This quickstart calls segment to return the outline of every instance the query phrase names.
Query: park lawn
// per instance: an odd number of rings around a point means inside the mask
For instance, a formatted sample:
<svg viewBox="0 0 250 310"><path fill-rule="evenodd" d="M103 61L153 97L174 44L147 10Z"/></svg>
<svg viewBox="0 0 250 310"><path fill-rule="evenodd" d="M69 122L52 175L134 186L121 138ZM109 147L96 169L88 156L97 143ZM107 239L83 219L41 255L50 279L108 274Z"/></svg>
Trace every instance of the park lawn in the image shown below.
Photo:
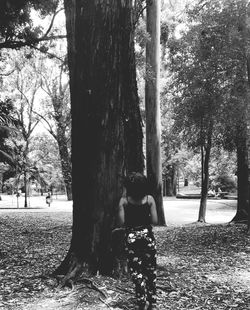
<svg viewBox="0 0 250 310"><path fill-rule="evenodd" d="M134 301L133 286L128 278L114 279L109 277L97 276L90 279L92 286L84 282L75 285L71 288L59 288L55 279L48 277L64 257L68 250L71 236L71 212L33 212L26 210L24 212L0 213L0 309L9 310L62 310L82 309L86 310L113 309L134 309ZM250 237L245 234L245 225L211 225L192 224L184 226L155 227L158 252L158 309L173 309L212 310L229 309L245 310L250 309Z"/></svg>

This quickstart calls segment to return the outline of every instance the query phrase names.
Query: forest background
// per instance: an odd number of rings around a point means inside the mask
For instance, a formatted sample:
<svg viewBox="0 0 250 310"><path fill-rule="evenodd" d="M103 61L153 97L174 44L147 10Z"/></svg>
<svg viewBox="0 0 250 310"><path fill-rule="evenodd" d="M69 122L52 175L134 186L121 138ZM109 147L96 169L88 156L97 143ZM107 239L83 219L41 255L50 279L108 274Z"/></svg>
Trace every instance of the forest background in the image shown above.
<svg viewBox="0 0 250 310"><path fill-rule="evenodd" d="M236 9L238 18L226 14L233 6L229 4L221 11L220 5L215 2L208 7L196 4L204 10L197 15L195 9L188 12L185 8L186 2L161 2L161 69L160 86L162 142L162 172L164 184L164 195L172 196L177 194L179 182L193 182L199 187L206 178L206 184L202 188L220 188L224 191L237 191L238 173L242 178L241 187L245 195L241 200L247 200L245 163L237 166L237 158L244 157L245 162L242 137L238 138L240 130L244 133L243 128L239 128L239 123L243 126L242 118L246 116L243 98L246 92L247 79L245 55L245 31L239 32L243 18L245 2L234 7L233 13ZM13 38L6 38L8 42L2 42L1 49L2 82L1 101L6 106L2 113L7 114L2 116L2 135L6 138L1 149L2 163L2 190L9 193L17 192L20 188L29 195L51 191L66 192L69 200L72 200L71 185L70 128L71 124L70 107L69 80L66 63L67 45L66 40L65 19L63 11L59 8L54 17L49 18L45 12L40 17L32 10L32 28L26 27L22 34L14 33L17 38L23 36L22 41L10 43ZM145 49L148 38L146 31L145 18L140 18L137 23L135 40L138 91L142 116L145 130ZM19 130L10 133L4 125L9 115L18 121ZM50 41L42 39L41 31L50 31ZM244 75L234 72L240 62ZM207 155L209 163L209 179L204 165L207 160ZM40 35L39 46L33 42ZM230 43L232 47L230 54L227 48ZM212 50L212 54L207 51L207 45ZM23 43L23 40L31 40L31 43ZM242 46L242 54L239 50L239 42ZM231 22L231 28L225 28ZM230 59L230 64L224 59Z"/></svg>
<svg viewBox="0 0 250 310"><path fill-rule="evenodd" d="M237 192L238 198L237 214L234 221L246 223L249 219L248 152L249 140L248 111L248 58L248 22L248 1L214 1L208 2L204 1L192 2L190 7L186 9L184 2L162 1L161 12L161 85L162 167L166 195L177 195L178 181L193 182L201 189L201 206L198 220L204 223L207 197L209 187L220 188L225 192ZM69 79L67 64L66 35L63 23L63 13L60 2L48 1L48 5L30 2L33 8L41 10L39 18L44 17L43 28L36 24L37 17L28 25L27 18L30 12L20 8L10 1L5 1L3 12L8 12L14 8L17 15L13 14L2 19L1 69L1 152L3 176L3 191L17 194L20 188L25 196L24 207L27 207L27 197L31 194L59 191L65 191L70 201L72 197L71 160L71 115ZM142 120L146 122L144 117L145 49L148 38L145 26L145 17L142 12L137 21L135 31L136 73ZM61 13L60 24L53 25Z"/></svg>

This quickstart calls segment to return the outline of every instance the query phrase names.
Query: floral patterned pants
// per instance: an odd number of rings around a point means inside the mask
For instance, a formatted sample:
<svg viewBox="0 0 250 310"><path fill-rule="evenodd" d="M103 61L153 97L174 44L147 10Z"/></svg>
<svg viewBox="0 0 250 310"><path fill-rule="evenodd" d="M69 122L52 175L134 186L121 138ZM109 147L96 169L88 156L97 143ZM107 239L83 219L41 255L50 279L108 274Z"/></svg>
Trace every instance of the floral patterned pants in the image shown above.
<svg viewBox="0 0 250 310"><path fill-rule="evenodd" d="M151 228L144 227L139 229L128 229L126 239L126 249L128 260L128 266L132 276L132 280L135 285L135 290L137 301L139 306L145 305L147 300L151 304L156 304L156 252L155 239Z"/></svg>

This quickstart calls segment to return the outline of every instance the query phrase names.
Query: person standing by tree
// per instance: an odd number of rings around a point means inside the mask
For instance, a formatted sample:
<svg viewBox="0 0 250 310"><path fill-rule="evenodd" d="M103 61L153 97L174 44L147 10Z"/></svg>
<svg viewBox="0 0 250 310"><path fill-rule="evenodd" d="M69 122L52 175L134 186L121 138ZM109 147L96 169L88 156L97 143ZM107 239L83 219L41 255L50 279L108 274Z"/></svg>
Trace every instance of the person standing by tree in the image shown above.
<svg viewBox="0 0 250 310"><path fill-rule="evenodd" d="M148 309L156 309L156 253L155 240L152 228L152 224L157 224L158 221L156 207L154 198L150 195L148 195L148 185L147 178L142 174L137 172L133 172L125 178L124 185L127 194L120 199L118 213L118 225L125 227L126 234L125 235L127 258L128 256L128 266L132 276L132 280L135 285L135 291L139 310L145 309L146 302L150 303Z"/></svg>

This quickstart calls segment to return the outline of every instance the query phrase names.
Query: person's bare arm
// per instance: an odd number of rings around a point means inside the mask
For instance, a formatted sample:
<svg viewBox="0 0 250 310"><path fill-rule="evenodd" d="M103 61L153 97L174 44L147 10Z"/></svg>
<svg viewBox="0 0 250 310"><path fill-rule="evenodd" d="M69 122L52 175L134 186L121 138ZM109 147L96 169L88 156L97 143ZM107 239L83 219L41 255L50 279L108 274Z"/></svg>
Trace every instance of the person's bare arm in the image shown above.
<svg viewBox="0 0 250 310"><path fill-rule="evenodd" d="M153 197L152 196L148 196L148 200L150 207L151 220L151 224L156 225L157 225L158 221L158 219L156 207L155 201Z"/></svg>
<svg viewBox="0 0 250 310"><path fill-rule="evenodd" d="M119 202L118 209L117 219L117 223L118 227L122 227L123 226L125 221L124 212L124 205L125 201L124 197L122 197Z"/></svg>

